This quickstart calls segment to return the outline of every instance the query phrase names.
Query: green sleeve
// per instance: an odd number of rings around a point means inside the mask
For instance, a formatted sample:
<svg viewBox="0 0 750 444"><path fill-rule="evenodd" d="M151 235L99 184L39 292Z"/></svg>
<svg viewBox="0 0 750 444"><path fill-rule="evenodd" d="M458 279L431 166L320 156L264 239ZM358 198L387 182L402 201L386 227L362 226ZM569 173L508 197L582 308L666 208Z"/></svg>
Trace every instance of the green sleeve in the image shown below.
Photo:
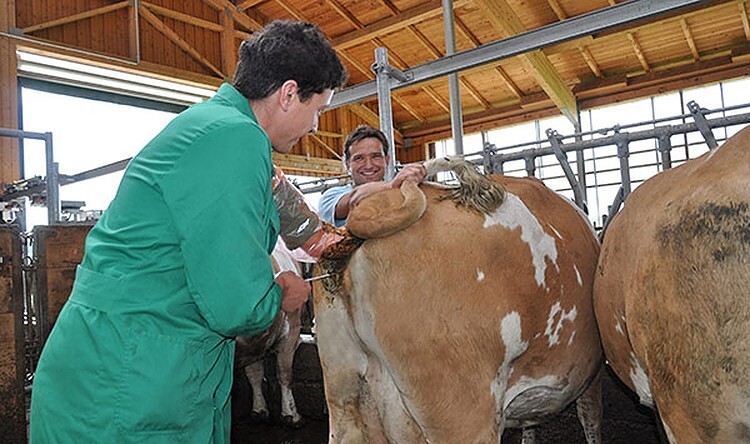
<svg viewBox="0 0 750 444"><path fill-rule="evenodd" d="M209 130L191 145L172 170L163 177L160 184L179 236L191 296L211 329L225 336L250 335L257 334L267 329L280 309L281 289L273 280L273 272L268 249L274 208L271 195L271 159L269 141L260 129L244 121L224 124Z"/></svg>

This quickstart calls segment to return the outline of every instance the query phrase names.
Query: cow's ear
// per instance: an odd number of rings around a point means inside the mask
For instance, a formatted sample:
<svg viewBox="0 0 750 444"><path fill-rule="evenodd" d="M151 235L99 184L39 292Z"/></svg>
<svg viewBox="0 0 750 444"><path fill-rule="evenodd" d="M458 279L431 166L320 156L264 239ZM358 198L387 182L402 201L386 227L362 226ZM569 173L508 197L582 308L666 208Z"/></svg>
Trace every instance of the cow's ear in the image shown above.
<svg viewBox="0 0 750 444"><path fill-rule="evenodd" d="M402 183L400 189L389 189L375 193L365 198L350 210L346 223L351 233L360 238L367 239L384 237L404 229L411 225L421 218L426 208L427 203L425 196L416 183L407 180Z"/></svg>

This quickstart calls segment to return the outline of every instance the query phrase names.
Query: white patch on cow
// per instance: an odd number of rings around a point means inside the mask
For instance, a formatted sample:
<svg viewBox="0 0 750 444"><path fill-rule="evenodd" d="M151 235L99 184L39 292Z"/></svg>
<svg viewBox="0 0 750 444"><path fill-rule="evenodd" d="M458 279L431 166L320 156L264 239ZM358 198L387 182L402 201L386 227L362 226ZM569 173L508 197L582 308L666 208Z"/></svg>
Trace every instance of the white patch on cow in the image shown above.
<svg viewBox="0 0 750 444"><path fill-rule="evenodd" d="M518 312L514 311L505 316L501 322L501 335L505 348L505 354L503 362L497 371L496 376L491 383L490 390L495 400L496 410L495 412L497 424L501 424L503 420L503 412L505 407L507 383L513 371L509 364L524 353L528 347L528 342L522 340L522 329L520 315Z"/></svg>
<svg viewBox="0 0 750 444"><path fill-rule="evenodd" d="M544 282L546 266L545 258L549 257L552 262L556 264L557 256L557 251L554 238L545 232L537 219L520 199L515 195L508 193L504 204L490 214L485 216L484 229L496 225L501 225L511 230L521 227L521 239L529 245L535 270L535 278L538 285L547 287Z"/></svg>
<svg viewBox="0 0 750 444"><path fill-rule="evenodd" d="M482 282L485 278L485 273L478 268L476 269L477 273L477 279L476 277L477 282Z"/></svg>
<svg viewBox="0 0 750 444"><path fill-rule="evenodd" d="M528 347L528 342L521 340L522 332L520 313L513 311L504 317L501 323L501 336L506 349L505 353L504 364L508 364L522 354Z"/></svg>
<svg viewBox="0 0 750 444"><path fill-rule="evenodd" d="M548 337L548 344L550 348L560 342L559 335L565 320L572 322L577 318L577 309L574 305L567 313L563 308L558 300L550 309L546 327L544 334Z"/></svg>
<svg viewBox="0 0 750 444"><path fill-rule="evenodd" d="M624 330L623 330L622 326L618 320L615 325L615 331L622 335L623 336L625 336Z"/></svg>
<svg viewBox="0 0 750 444"><path fill-rule="evenodd" d="M526 376L521 376L515 384L507 388L505 395L504 410L506 410L512 401L522 394L532 389L537 389L540 387L546 387L555 390L559 390L563 388L565 384L561 384L559 376L549 375L541 378L530 378ZM523 401L525 411L534 411L544 407L549 402L548 391L539 391L537 397L529 397ZM528 393L533 393L538 391L536 391Z"/></svg>
<svg viewBox="0 0 750 444"><path fill-rule="evenodd" d="M575 264L574 263L573 267L576 274L577 281L579 285L579 286L583 287L583 284L581 275L579 270Z"/></svg>
<svg viewBox="0 0 750 444"><path fill-rule="evenodd" d="M631 363L632 367L629 373L629 376L637 394L638 394L641 403L653 408L654 404L649 379L646 373L635 354L631 351Z"/></svg>

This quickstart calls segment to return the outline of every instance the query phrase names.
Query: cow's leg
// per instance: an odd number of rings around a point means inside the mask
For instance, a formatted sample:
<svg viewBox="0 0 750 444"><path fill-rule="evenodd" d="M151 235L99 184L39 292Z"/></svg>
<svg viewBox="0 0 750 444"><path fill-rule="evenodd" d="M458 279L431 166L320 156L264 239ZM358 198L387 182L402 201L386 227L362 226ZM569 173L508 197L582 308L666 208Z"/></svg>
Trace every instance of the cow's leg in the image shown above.
<svg viewBox="0 0 750 444"><path fill-rule="evenodd" d="M339 296L315 302L317 344L325 381L325 392L328 409L329 423L329 444L347 443L356 444L367 442L364 425L359 407L360 403L361 379L367 367L367 358L361 349L346 309Z"/></svg>
<svg viewBox="0 0 750 444"><path fill-rule="evenodd" d="M277 372L280 386L281 400L281 420L284 425L294 427L299 427L302 423L302 419L297 410L292 390L293 372L293 364L295 353L298 345L301 323L300 310L287 315L288 328L288 333L282 340L277 349Z"/></svg>
<svg viewBox="0 0 750 444"><path fill-rule="evenodd" d="M267 420L269 416L269 413L263 393L262 388L262 382L264 374L263 360L259 360L245 367L245 373L252 389L253 405L251 416L253 419L260 420Z"/></svg>
<svg viewBox="0 0 750 444"><path fill-rule="evenodd" d="M603 365L590 383L589 386L576 401L577 414L582 427L587 444L601 444L602 403L602 381Z"/></svg>

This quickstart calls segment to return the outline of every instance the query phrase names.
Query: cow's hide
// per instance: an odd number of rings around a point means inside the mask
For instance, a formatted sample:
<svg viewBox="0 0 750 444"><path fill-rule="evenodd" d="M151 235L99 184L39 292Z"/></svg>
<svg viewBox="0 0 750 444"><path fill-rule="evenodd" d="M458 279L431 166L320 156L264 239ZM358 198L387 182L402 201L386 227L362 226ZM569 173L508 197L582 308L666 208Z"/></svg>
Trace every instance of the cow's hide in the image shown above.
<svg viewBox="0 0 750 444"><path fill-rule="evenodd" d="M301 326L300 309L290 314L280 310L270 328L263 333L255 336L242 336L237 338L235 354L235 369L243 369L252 389L253 402L252 417L262 420L269 418L269 413L262 388L262 383L264 375L264 358L275 353L277 368L277 376L280 388L281 398L281 419L284 424L294 427L301 425L302 418L298 413L292 391L293 369L293 360L298 346ZM299 265L279 240L272 254L272 260L275 271L291 271L301 276L301 271Z"/></svg>
<svg viewBox="0 0 750 444"><path fill-rule="evenodd" d="M339 278L315 285L314 292L318 346L322 364L329 412L330 442L457 443L498 443L504 427L532 426L561 410L583 393L601 365L601 350L590 297L599 245L587 221L574 206L552 192L536 179L495 177L508 190L503 205L486 215L440 199L451 191L425 184L421 186L428 200L424 216L411 226L386 237L366 240L354 253ZM596 442L600 401L593 394L579 411L586 420L587 434ZM329 292L332 283L341 285Z"/></svg>
<svg viewBox="0 0 750 444"><path fill-rule="evenodd" d="M637 393L644 404L657 407L670 442L691 443L750 443L750 130L746 129L731 138L721 147L681 166L661 173L640 185L627 199L623 211L614 218L605 235L595 282L595 308L605 352L610 365L621 379Z"/></svg>

